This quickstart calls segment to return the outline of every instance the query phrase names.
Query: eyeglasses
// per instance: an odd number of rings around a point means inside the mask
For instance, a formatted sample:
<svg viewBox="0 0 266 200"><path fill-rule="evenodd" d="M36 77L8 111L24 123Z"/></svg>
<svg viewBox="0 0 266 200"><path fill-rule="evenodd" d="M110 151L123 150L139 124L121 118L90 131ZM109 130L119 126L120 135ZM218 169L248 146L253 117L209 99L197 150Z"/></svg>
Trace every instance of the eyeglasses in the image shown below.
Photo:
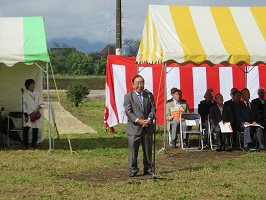
<svg viewBox="0 0 266 200"><path fill-rule="evenodd" d="M135 83L134 84L134 85L139 86L143 86L144 84L144 82L137 82Z"/></svg>

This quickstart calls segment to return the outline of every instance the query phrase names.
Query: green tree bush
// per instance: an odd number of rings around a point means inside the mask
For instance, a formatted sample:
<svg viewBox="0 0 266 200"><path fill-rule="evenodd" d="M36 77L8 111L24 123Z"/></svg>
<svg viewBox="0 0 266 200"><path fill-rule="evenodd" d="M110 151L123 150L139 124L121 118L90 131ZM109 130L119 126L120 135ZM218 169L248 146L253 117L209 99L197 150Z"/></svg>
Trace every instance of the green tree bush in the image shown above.
<svg viewBox="0 0 266 200"><path fill-rule="evenodd" d="M88 87L83 84L79 82L73 82L68 86L66 91L67 97L67 98L70 102L74 102L75 106L78 107L78 104L82 102L82 100L87 96L85 95L89 95L90 91Z"/></svg>

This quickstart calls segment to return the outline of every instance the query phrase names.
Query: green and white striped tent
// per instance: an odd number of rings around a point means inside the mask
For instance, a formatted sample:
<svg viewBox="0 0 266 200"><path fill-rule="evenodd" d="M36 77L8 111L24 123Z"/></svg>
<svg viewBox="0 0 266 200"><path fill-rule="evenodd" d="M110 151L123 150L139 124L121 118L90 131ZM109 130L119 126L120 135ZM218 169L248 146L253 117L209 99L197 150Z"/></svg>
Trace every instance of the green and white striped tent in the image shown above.
<svg viewBox="0 0 266 200"><path fill-rule="evenodd" d="M24 84L25 80L30 78L34 79L36 83L35 90L42 94L43 90L43 72L45 72L48 81L48 64L50 61L46 43L44 24L44 17L12 17L2 18L1 16L0 21L0 108L4 107L5 115L12 111L21 111L22 87L26 91ZM39 141L41 141L43 137L39 137Z"/></svg>

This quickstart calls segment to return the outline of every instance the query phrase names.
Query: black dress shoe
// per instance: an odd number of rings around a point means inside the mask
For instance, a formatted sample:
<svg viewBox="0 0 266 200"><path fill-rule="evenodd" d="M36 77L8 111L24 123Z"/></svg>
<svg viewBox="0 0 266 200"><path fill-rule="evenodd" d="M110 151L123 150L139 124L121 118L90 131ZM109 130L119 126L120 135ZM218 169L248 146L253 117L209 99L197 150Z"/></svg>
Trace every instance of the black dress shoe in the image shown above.
<svg viewBox="0 0 266 200"><path fill-rule="evenodd" d="M187 142L185 140L183 143L183 148L188 148Z"/></svg>
<svg viewBox="0 0 266 200"><path fill-rule="evenodd" d="M219 145L216 149L217 152L221 152L222 151L222 147L220 146Z"/></svg>
<svg viewBox="0 0 266 200"><path fill-rule="evenodd" d="M264 145L261 144L260 147L259 151L262 152L266 152Z"/></svg>
<svg viewBox="0 0 266 200"><path fill-rule="evenodd" d="M148 170L144 170L144 175L153 175L154 174L152 170L150 169Z"/></svg>
<svg viewBox="0 0 266 200"><path fill-rule="evenodd" d="M131 172L130 175L130 177L134 177L138 174L135 172Z"/></svg>
<svg viewBox="0 0 266 200"><path fill-rule="evenodd" d="M23 148L23 150L28 150L28 145L24 145Z"/></svg>
<svg viewBox="0 0 266 200"><path fill-rule="evenodd" d="M250 152L250 151L249 147L244 147L243 150L245 152Z"/></svg>

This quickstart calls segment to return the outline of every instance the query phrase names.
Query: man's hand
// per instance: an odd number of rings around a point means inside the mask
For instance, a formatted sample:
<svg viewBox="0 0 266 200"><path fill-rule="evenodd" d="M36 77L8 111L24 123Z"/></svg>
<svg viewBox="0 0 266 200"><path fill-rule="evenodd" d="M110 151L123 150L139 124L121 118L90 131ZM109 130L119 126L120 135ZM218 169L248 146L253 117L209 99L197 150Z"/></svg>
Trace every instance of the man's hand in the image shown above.
<svg viewBox="0 0 266 200"><path fill-rule="evenodd" d="M149 120L148 119L146 120L139 119L137 122L140 126L145 127L147 127L149 123Z"/></svg>
<svg viewBox="0 0 266 200"><path fill-rule="evenodd" d="M250 123L248 122L244 122L245 127L246 126L250 125Z"/></svg>
<svg viewBox="0 0 266 200"><path fill-rule="evenodd" d="M253 125L258 125L257 122L254 121L252 124Z"/></svg>

